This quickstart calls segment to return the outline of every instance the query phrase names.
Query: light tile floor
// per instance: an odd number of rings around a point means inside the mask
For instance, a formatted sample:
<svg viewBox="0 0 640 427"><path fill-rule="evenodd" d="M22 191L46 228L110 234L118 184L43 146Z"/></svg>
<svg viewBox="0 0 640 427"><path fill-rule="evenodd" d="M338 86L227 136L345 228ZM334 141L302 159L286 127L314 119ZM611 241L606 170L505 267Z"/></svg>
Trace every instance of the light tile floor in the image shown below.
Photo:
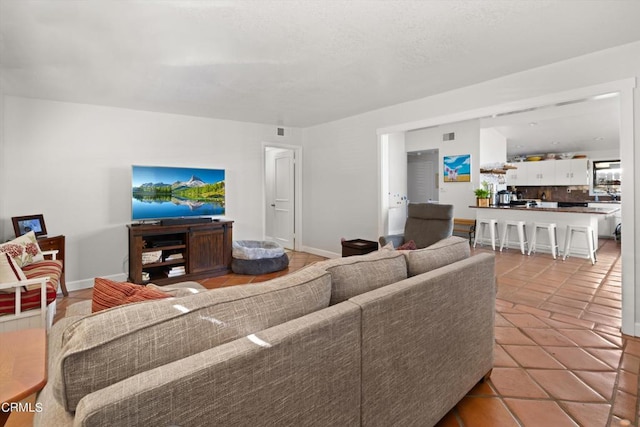
<svg viewBox="0 0 640 427"><path fill-rule="evenodd" d="M598 261L594 267L585 259L571 257L565 261L540 253L524 257L517 249L496 253L497 296L495 363L490 380L479 384L451 411L440 421L439 426L473 427L482 426L579 426L590 427L638 425L638 376L640 369L640 340L620 334L621 302L621 267L619 242L603 240L598 252ZM200 281L208 288L260 282L291 272L323 258L304 253L291 253L290 268L281 272L259 276L227 275ZM91 298L91 290L74 291L67 297L58 299L60 318L69 304ZM490 250L485 247L472 249L472 253Z"/></svg>

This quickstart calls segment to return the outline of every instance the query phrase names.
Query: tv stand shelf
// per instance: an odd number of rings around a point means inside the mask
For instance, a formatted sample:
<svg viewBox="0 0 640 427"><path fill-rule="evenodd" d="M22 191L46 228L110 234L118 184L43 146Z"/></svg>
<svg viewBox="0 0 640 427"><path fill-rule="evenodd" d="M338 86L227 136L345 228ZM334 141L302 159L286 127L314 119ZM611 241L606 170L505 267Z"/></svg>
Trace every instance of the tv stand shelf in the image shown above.
<svg viewBox="0 0 640 427"><path fill-rule="evenodd" d="M140 284L144 284L152 282L157 285L164 285L184 281L201 279L225 274L230 271L232 248L232 227L233 221L221 221L202 224L163 225L156 224L150 225L128 225L129 233L129 281ZM160 252L159 261L142 264L143 253ZM170 271L176 271L185 273L175 276L170 276ZM149 280L143 280L143 272L148 274ZM172 255L180 258L166 259Z"/></svg>

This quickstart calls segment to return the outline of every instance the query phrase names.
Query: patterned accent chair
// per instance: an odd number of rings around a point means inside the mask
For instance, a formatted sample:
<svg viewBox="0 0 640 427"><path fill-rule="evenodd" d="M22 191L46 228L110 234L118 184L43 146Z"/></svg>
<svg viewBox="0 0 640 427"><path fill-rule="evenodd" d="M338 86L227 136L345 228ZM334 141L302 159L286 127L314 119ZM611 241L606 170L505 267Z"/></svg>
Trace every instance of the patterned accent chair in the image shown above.
<svg viewBox="0 0 640 427"><path fill-rule="evenodd" d="M56 259L57 250L41 251L46 259L21 267L26 279L5 283L0 283L0 332L39 327L50 329L56 310L56 295L60 278L62 273L62 262Z"/></svg>

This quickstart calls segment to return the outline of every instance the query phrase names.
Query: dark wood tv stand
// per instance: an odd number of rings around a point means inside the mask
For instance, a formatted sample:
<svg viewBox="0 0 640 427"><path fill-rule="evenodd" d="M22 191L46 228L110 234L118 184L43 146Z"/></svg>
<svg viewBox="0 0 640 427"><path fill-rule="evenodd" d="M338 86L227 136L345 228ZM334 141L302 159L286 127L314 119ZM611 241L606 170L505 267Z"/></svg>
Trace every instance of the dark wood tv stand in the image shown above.
<svg viewBox="0 0 640 427"><path fill-rule="evenodd" d="M228 273L230 269L232 252L232 227L233 221L225 221L221 220L203 224L169 225L142 225L132 224L127 226L129 230L129 281L140 284L153 283L157 285L164 285L183 281L200 279L217 276ZM179 272L184 270L184 274L172 276L169 271ZM147 260L143 265L143 257L147 258L151 255L158 259ZM148 273L148 280L143 279L143 273Z"/></svg>

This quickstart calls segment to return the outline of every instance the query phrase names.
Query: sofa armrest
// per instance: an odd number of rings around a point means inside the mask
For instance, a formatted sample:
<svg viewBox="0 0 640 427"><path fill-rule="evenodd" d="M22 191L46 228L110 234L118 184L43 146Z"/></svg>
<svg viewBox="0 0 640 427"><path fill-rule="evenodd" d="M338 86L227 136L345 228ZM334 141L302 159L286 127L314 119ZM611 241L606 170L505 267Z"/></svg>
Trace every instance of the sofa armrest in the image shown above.
<svg viewBox="0 0 640 427"><path fill-rule="evenodd" d="M490 371L493 365L495 298L495 254L483 253L354 297L349 300L360 306L362 311L362 425L408 425L418 420L424 425L434 425L481 379Z"/></svg>
<svg viewBox="0 0 640 427"><path fill-rule="evenodd" d="M381 248L385 246L389 243L392 243L394 248L397 248L401 246L404 242L404 236L403 234L399 234L397 235L392 235L380 236L379 240L380 246Z"/></svg>
<svg viewBox="0 0 640 427"><path fill-rule="evenodd" d="M352 303L344 302L194 355L139 374L85 396L78 405L74 420L76 425L191 425L201 423L205 420L208 425L360 425L360 309ZM39 419L43 414L36 414L36 426L43 425L46 418Z"/></svg>

